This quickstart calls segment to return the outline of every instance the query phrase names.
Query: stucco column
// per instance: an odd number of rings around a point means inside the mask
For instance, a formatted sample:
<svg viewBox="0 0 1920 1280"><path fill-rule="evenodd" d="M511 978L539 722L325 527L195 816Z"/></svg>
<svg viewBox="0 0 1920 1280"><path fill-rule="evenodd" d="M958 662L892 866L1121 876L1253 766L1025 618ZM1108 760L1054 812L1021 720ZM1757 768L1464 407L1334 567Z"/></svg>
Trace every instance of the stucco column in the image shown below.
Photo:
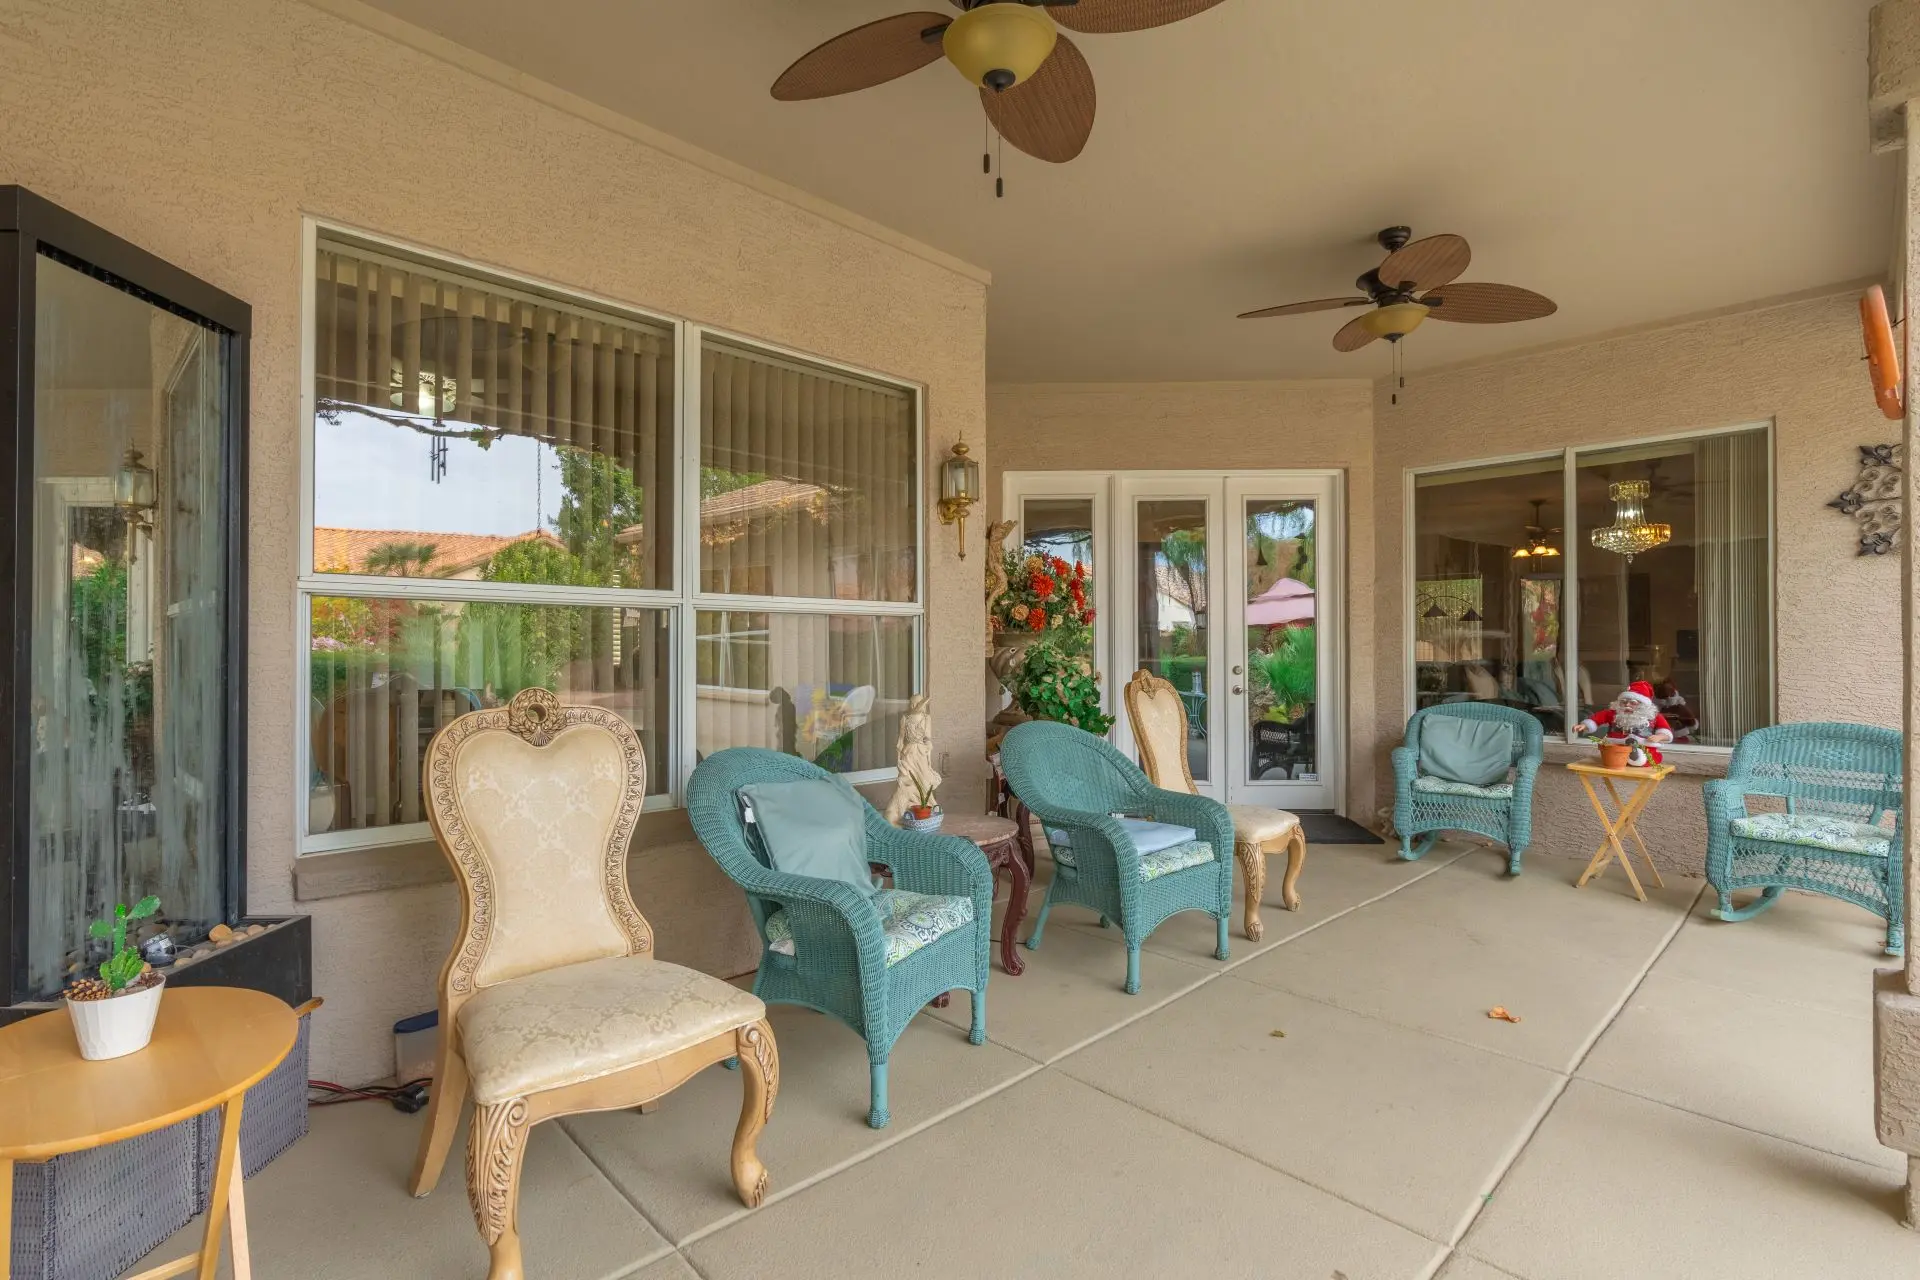
<svg viewBox="0 0 1920 1280"><path fill-rule="evenodd" d="M1896 851L1905 867L1906 938L1903 968L1880 970L1875 979L1876 1122L1881 1142L1908 1155L1906 1218L1908 1226L1920 1228L1920 939L1920 836L1908 804L1903 848ZM1899 277L1891 304L1898 314L1912 316L1920 279L1920 0L1882 0L1870 16L1869 86L1872 140L1876 150L1899 151L1903 157L1904 197L1898 250L1893 267ZM1920 487L1914 472L1920 461L1920 396L1914 389L1915 323L1902 325L1902 357L1907 376L1907 407L1903 427L1905 482L1902 538L1904 794L1909 799L1920 795L1920 563Z"/></svg>

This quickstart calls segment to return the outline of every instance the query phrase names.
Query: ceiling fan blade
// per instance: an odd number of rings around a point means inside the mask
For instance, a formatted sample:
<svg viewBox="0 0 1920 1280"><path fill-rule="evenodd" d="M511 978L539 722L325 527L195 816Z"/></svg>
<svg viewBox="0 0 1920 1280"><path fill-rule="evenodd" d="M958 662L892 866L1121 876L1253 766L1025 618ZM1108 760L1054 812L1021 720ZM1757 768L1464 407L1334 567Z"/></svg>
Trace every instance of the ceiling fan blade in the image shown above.
<svg viewBox="0 0 1920 1280"><path fill-rule="evenodd" d="M1081 33L1106 34L1145 30L1170 24L1201 13L1219 4L1222 0L1078 0L1072 5L1048 5L1048 12L1059 26Z"/></svg>
<svg viewBox="0 0 1920 1280"><path fill-rule="evenodd" d="M1337 351L1348 352L1356 350L1375 340L1376 335L1364 327L1365 315L1346 323L1333 337L1333 346Z"/></svg>
<svg viewBox="0 0 1920 1280"><path fill-rule="evenodd" d="M1423 297L1420 301L1432 307L1431 318L1460 323L1488 324L1524 321L1549 316L1557 310L1557 304L1540 294L1515 286L1485 283L1457 283L1447 285Z"/></svg>
<svg viewBox="0 0 1920 1280"><path fill-rule="evenodd" d="M1095 86L1091 70L1077 46L1062 34L1047 59L1033 76L1002 92L980 89L983 109L996 130L1011 144L1035 158L1055 163L1070 161L1081 153L1093 127L1096 104Z"/></svg>
<svg viewBox="0 0 1920 1280"><path fill-rule="evenodd" d="M1414 241L1389 254L1378 269L1379 279L1390 288L1432 289L1447 284L1464 272L1470 262L1470 249L1466 240L1458 235L1441 234Z"/></svg>
<svg viewBox="0 0 1920 1280"><path fill-rule="evenodd" d="M1364 297L1346 297L1325 299L1288 304L1242 313L1237 317L1241 319L1264 318L1311 313L1348 307L1368 305L1370 300Z"/></svg>
<svg viewBox="0 0 1920 1280"><path fill-rule="evenodd" d="M923 31L947 26L952 20L944 14L923 11L896 15L855 28L824 42L795 61L772 84L771 95L781 101L809 100L839 95L879 85L909 73L940 59L944 55L940 41L923 39Z"/></svg>

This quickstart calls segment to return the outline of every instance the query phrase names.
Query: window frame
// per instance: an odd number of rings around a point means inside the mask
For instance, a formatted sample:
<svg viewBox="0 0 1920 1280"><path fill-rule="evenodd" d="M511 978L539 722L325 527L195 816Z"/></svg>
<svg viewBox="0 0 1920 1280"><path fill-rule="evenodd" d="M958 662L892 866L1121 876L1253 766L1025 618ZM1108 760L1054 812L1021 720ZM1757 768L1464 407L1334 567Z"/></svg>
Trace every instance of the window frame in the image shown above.
<svg viewBox="0 0 1920 1280"><path fill-rule="evenodd" d="M416 843L433 838L427 822L309 834L311 715L310 678L312 599L334 597L644 608L663 610L674 639L669 653L671 758L666 792L646 798L645 811L680 809L697 754L697 616L702 611L786 613L832 616L889 616L913 618L912 693L926 691L929 539L926 500L926 384L765 340L330 219L302 216L299 388L300 448L294 639L297 677L293 683L295 833L297 856ZM577 587L316 572L314 561L314 497L316 434L316 257L323 237L344 245L406 256L429 268L469 274L670 329L674 343L673 473L677 487L673 583L665 588ZM902 602L701 592L699 524L700 514L701 353L707 340L896 388L912 396L911 451L915 532L914 600ZM899 776L896 766L839 774L854 785L889 782Z"/></svg>
<svg viewBox="0 0 1920 1280"><path fill-rule="evenodd" d="M1403 469L1401 581L1403 706L1410 716L1417 702L1416 621L1415 617L1418 483L1421 478L1511 464L1559 461L1562 485L1563 522L1561 572L1562 689L1577 694L1580 664L1579 565L1584 546L1578 534L1578 472L1581 457L1617 449L1681 443L1756 431L1764 432L1766 461L1767 596L1767 725L1778 723L1778 649L1777 578L1778 566L1776 422L1770 418L1713 427L1597 441L1555 449L1519 452ZM1715 758L1729 757L1735 747L1689 743L1663 745L1663 753ZM1568 745L1580 740L1573 730L1573 705L1563 703L1561 710L1566 727L1558 741Z"/></svg>

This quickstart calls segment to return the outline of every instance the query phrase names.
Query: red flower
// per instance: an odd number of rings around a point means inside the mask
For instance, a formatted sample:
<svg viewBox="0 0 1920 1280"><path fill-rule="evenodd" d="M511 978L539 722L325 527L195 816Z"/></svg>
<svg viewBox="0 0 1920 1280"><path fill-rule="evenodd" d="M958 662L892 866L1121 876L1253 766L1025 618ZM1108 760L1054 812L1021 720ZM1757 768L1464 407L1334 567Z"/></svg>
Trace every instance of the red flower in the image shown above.
<svg viewBox="0 0 1920 1280"><path fill-rule="evenodd" d="M1061 558L1055 557L1050 560L1050 566L1055 574L1063 576L1069 573L1070 567L1067 561Z"/></svg>
<svg viewBox="0 0 1920 1280"><path fill-rule="evenodd" d="M1086 576L1086 568L1084 562L1076 562L1073 567L1073 577L1077 580L1084 580Z"/></svg>
<svg viewBox="0 0 1920 1280"><path fill-rule="evenodd" d="M1085 620L1088 624L1092 624L1095 620L1096 612L1094 609L1088 608L1085 614Z"/></svg>
<svg viewBox="0 0 1920 1280"><path fill-rule="evenodd" d="M1037 631L1045 629L1047 621L1047 615L1043 609L1036 608L1031 610L1028 616L1028 623L1030 630Z"/></svg>
<svg viewBox="0 0 1920 1280"><path fill-rule="evenodd" d="M1051 598L1057 586L1055 579L1045 573L1035 572L1030 578L1029 583L1030 587L1039 599L1044 600Z"/></svg>

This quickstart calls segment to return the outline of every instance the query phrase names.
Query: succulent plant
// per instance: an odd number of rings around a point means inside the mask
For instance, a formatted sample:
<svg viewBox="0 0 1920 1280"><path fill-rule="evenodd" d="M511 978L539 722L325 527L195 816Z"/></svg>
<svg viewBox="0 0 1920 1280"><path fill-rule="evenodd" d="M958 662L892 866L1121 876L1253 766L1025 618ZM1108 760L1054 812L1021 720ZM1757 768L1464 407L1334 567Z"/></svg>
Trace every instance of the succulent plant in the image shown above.
<svg viewBox="0 0 1920 1280"><path fill-rule="evenodd" d="M118 993L124 990L139 977L146 963L137 947L129 944L127 938L128 922L152 917L160 908L160 900L149 894L130 908L124 904L117 904L111 918L93 921L89 928L89 935L96 939L110 940L110 955L99 967L99 976L111 992Z"/></svg>

